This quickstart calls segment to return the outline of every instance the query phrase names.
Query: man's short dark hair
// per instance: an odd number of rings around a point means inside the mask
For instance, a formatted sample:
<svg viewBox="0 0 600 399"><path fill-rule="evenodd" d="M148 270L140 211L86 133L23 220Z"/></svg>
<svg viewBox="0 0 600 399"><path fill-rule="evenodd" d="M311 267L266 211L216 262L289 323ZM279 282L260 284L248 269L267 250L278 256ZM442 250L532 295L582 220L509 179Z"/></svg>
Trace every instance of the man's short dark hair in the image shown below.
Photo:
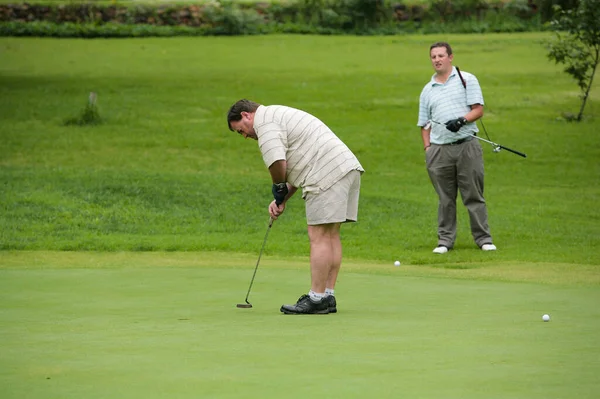
<svg viewBox="0 0 600 399"><path fill-rule="evenodd" d="M452 55L453 54L452 49L449 43L445 42L439 42L432 44L430 47L430 53L433 48L445 47L448 55Z"/></svg>
<svg viewBox="0 0 600 399"><path fill-rule="evenodd" d="M242 118L241 112L249 112L251 113L256 111L260 104L246 99L242 99L233 104L229 110L227 115L227 119L229 130L233 131L231 126L231 122L236 121L240 121Z"/></svg>

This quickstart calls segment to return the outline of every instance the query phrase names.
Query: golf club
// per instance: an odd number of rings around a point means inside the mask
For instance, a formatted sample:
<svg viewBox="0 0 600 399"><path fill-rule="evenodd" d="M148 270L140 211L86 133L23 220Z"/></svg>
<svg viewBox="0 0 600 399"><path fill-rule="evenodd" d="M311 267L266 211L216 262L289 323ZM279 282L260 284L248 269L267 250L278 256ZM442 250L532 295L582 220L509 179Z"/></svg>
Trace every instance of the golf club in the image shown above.
<svg viewBox="0 0 600 399"><path fill-rule="evenodd" d="M274 219L270 218L267 230L264 239L259 255L249 287L247 293L245 300L245 303L241 303L237 304L237 308L252 308L252 304L248 300L249 296L253 283L259 264L267 239L269 232L274 221Z"/></svg>
<svg viewBox="0 0 600 399"><path fill-rule="evenodd" d="M494 153L500 152L501 149L503 149L525 158L527 157L527 155L523 153L501 145L491 141L475 135L468 133L463 133L490 144L494 147L493 150ZM444 125L446 124L431 120L430 122L446 126ZM428 125L426 124L424 128L427 129Z"/></svg>

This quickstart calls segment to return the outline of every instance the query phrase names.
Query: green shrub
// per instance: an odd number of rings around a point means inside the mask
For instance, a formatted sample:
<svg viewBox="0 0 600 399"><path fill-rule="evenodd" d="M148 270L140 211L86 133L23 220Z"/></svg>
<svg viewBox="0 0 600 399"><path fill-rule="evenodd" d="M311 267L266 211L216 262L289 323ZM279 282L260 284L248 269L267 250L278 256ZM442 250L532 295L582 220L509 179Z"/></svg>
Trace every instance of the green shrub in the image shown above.
<svg viewBox="0 0 600 399"><path fill-rule="evenodd" d="M111 38L144 37L198 36L211 35L210 29L205 28L196 28L185 26L159 26L143 24L124 24L108 23L100 25L94 24L87 24L67 23L59 24L47 22L0 22L0 36L7 36L55 37L62 38L70 38L74 37L83 38Z"/></svg>
<svg viewBox="0 0 600 399"><path fill-rule="evenodd" d="M496 0L492 2L481 0L431 0L428 6L395 4L387 0L299 0L291 2L248 3L227 1L216 1L191 5L163 5L87 3L53 4L26 4L0 5L0 35L7 36L98 37L123 37L196 35L244 35L276 33L346 34L350 33L364 35L381 34L453 32L470 33L539 30L541 25L530 0Z"/></svg>
<svg viewBox="0 0 600 399"><path fill-rule="evenodd" d="M554 13L554 6L560 6L561 9L566 10L572 10L577 8L579 4L579 0L539 0L539 12L541 15L542 22L548 22L553 19Z"/></svg>
<svg viewBox="0 0 600 399"><path fill-rule="evenodd" d="M203 9L205 21L212 26L212 33L218 35L239 35L260 33L265 22L259 13L255 10L247 10L236 7L230 3L223 5L219 3L211 3Z"/></svg>

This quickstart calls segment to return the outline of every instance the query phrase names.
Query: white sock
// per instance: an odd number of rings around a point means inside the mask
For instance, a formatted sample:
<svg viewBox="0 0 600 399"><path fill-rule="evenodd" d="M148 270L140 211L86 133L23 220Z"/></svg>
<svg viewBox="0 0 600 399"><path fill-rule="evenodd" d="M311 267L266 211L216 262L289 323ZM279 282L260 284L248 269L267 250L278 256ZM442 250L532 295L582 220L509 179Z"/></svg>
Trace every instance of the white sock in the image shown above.
<svg viewBox="0 0 600 399"><path fill-rule="evenodd" d="M328 296L334 296L334 289L326 288L325 293L326 298Z"/></svg>
<svg viewBox="0 0 600 399"><path fill-rule="evenodd" d="M324 298L325 294L323 293L316 293L310 289L309 294L310 299L314 301L314 302L318 302L322 300Z"/></svg>

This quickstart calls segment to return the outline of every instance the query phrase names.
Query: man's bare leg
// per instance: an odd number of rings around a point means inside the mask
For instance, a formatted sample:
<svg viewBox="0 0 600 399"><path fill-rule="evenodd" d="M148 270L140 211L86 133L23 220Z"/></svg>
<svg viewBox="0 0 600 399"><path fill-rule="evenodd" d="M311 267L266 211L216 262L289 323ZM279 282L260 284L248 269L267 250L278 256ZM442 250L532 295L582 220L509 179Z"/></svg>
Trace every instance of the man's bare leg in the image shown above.
<svg viewBox="0 0 600 399"><path fill-rule="evenodd" d="M335 286L340 269L342 260L342 247L340 235L340 223L335 223L330 235L330 240L333 253L332 263L330 269L328 277L326 284L326 288L333 290Z"/></svg>
<svg viewBox="0 0 600 399"><path fill-rule="evenodd" d="M342 252L341 242L339 233L340 229L340 223L333 223L329 224L307 226L311 249L310 252L311 276L311 290L316 293L324 293L326 288L334 288L341 264Z"/></svg>
<svg viewBox="0 0 600 399"><path fill-rule="evenodd" d="M311 292L307 295L303 295L295 305L283 305L280 310L285 314L320 314L337 313L335 298L332 296L326 296L326 288L332 289L335 284L340 267L341 261L341 245L339 233L340 227L340 223L330 223L332 224L312 225L308 225L308 233L311 247L310 254L311 280ZM327 284L332 284L331 288Z"/></svg>

